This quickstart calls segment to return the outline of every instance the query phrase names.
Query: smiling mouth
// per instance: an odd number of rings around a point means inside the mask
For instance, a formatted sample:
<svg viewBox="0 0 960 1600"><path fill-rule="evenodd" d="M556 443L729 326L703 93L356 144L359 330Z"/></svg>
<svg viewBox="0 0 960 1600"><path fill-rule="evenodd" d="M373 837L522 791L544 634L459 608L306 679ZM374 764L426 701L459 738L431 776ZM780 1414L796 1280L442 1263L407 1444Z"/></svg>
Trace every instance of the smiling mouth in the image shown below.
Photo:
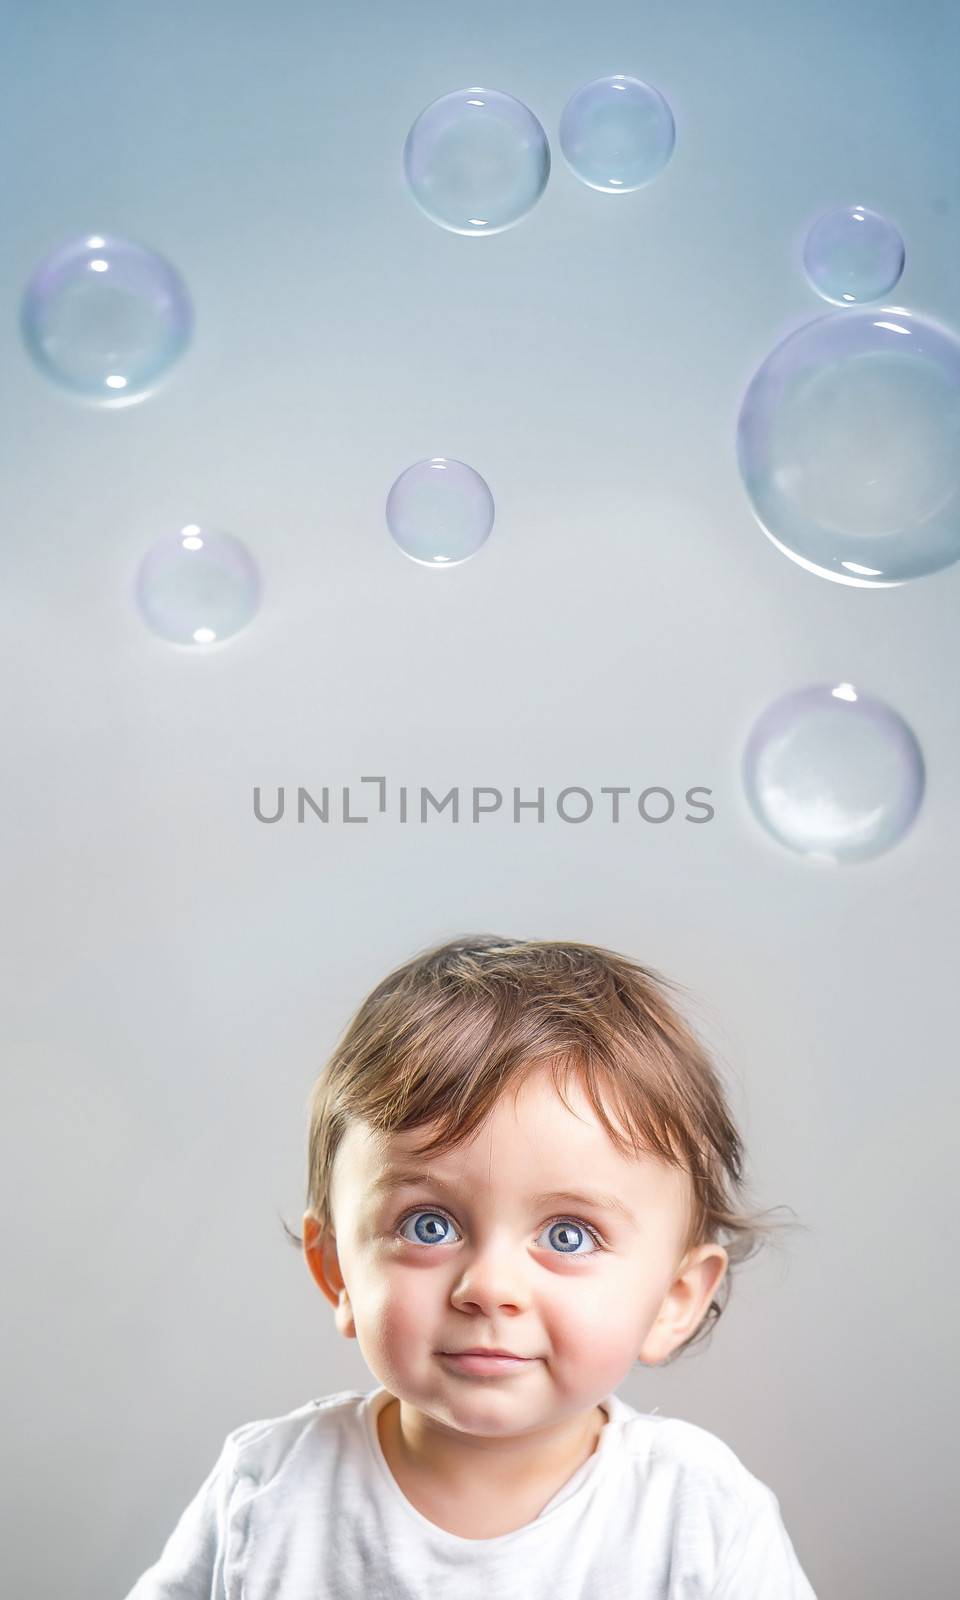
<svg viewBox="0 0 960 1600"><path fill-rule="evenodd" d="M440 1352L441 1354L458 1357L481 1357L491 1359L508 1359L519 1360L532 1359L501 1350L492 1350L472 1349L458 1352Z"/></svg>
<svg viewBox="0 0 960 1600"><path fill-rule="evenodd" d="M537 1358L533 1357L522 1357L499 1354L492 1355L480 1352L459 1352L453 1353L440 1351L438 1355L443 1359L455 1361L459 1370L476 1373L492 1373L501 1369L506 1370L524 1365L532 1365Z"/></svg>

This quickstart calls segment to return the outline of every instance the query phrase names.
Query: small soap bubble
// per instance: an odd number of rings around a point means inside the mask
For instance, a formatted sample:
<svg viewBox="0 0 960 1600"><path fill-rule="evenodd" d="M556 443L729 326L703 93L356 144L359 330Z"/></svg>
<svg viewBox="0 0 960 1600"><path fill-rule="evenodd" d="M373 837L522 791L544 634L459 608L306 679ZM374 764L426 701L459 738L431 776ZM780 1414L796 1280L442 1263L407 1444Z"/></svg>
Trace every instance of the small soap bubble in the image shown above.
<svg viewBox="0 0 960 1600"><path fill-rule="evenodd" d="M459 234L493 234L513 226L530 211L545 190L551 166L547 136L534 114L518 100L497 90L474 88L455 91L436 100L421 113L409 131L403 151L404 172L413 197L428 217L441 226Z"/></svg>
<svg viewBox="0 0 960 1600"><path fill-rule="evenodd" d="M559 136L562 153L575 175L588 186L611 194L635 191L657 177L672 154L675 142L675 122L669 105L657 89L631 76L615 75L594 80L577 91L566 104L560 120Z"/></svg>
<svg viewBox="0 0 960 1600"><path fill-rule="evenodd" d="M812 686L783 696L763 711L749 735L743 758L743 783L749 803L759 822L775 839L796 852L832 862L864 860L893 848L910 828L922 800L925 780L923 757L913 731L891 707L847 683Z"/></svg>
<svg viewBox="0 0 960 1600"><path fill-rule="evenodd" d="M21 330L28 352L41 372L77 397L114 409L140 400L155 389L189 344L194 323L189 295L178 273L162 256L130 240L110 235L91 234L72 240L46 258L29 279L21 304Z"/></svg>
<svg viewBox="0 0 960 1600"><path fill-rule="evenodd" d="M486 540L493 526L495 511L493 497L484 479L471 467L460 461L446 458L431 458L417 463L405 470L393 484L386 502L386 520L391 535L404 553L421 564L447 567L459 564L475 554Z"/></svg>
<svg viewBox="0 0 960 1600"><path fill-rule="evenodd" d="M796 330L765 359L749 385L739 416L737 446L740 473L758 522L776 547L806 569L830 580L862 587L889 587L943 569L960 558L960 342L953 332L899 307L834 311Z"/></svg>
<svg viewBox="0 0 960 1600"><path fill-rule="evenodd" d="M803 253L803 266L810 284L825 299L835 304L844 305L881 299L896 285L903 272L905 257L904 241L895 226L879 214L860 205L832 210L820 218L808 231Z"/></svg>
<svg viewBox="0 0 960 1600"><path fill-rule="evenodd" d="M207 645L225 640L247 625L259 607L262 586L258 569L246 546L234 536L189 525L176 534L164 536L154 544L143 559L136 580L136 600L147 625L168 642L186 645Z"/></svg>

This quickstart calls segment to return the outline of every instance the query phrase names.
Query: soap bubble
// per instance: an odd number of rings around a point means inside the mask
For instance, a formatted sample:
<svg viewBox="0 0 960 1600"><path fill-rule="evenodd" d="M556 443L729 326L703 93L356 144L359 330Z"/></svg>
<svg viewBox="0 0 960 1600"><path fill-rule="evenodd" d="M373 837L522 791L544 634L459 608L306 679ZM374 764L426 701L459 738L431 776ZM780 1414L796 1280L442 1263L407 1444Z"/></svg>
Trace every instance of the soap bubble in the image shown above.
<svg viewBox="0 0 960 1600"><path fill-rule="evenodd" d="M261 585L258 569L245 544L230 534L205 531L195 525L188 525L175 535L162 537L147 553L138 572L136 587L137 604L148 626L170 643L205 646L228 638L248 624L260 605Z"/></svg>
<svg viewBox="0 0 960 1600"><path fill-rule="evenodd" d="M922 798L925 783L923 758L915 735L891 707L846 683L810 687L782 696L763 712L750 733L743 756L743 781L748 800L757 819L774 838L796 852L835 862L867 859L892 848L911 826Z"/></svg>
<svg viewBox="0 0 960 1600"><path fill-rule="evenodd" d="M611 194L637 190L657 176L670 158L675 144L675 124L669 105L657 89L633 77L616 75L595 80L580 89L568 100L560 119L559 134L562 153L576 176L588 186Z"/></svg>
<svg viewBox="0 0 960 1600"><path fill-rule="evenodd" d="M901 277L905 259L904 241L894 225L877 213L859 205L831 211L820 218L809 230L803 252L803 266L812 286L825 300L841 305L880 299L894 287Z"/></svg>
<svg viewBox="0 0 960 1600"><path fill-rule="evenodd" d="M462 562L475 554L488 537L494 522L494 501L486 482L474 469L460 461L444 458L431 458L417 463L405 470L393 484L386 502L386 520L391 534L404 553L421 564L448 567Z"/></svg>
<svg viewBox="0 0 960 1600"><path fill-rule="evenodd" d="M766 358L748 387L739 416L737 443L740 472L758 522L778 549L812 573L859 587L889 587L945 568L960 558L960 342L952 332L899 307L834 311L796 330Z"/></svg>
<svg viewBox="0 0 960 1600"><path fill-rule="evenodd" d="M460 234L494 234L513 225L529 212L545 190L550 171L549 145L541 124L525 105L505 93L474 87L455 91L436 100L417 117L406 139L403 154L404 169L411 192L425 214L441 226Z"/></svg>
<svg viewBox="0 0 960 1600"><path fill-rule="evenodd" d="M40 371L76 396L114 409L141 400L154 389L187 347L192 333L193 313L187 291L177 271L161 256L132 241L115 236L93 234L74 239L47 257L35 270L25 290L21 308L21 331L28 351Z"/></svg>

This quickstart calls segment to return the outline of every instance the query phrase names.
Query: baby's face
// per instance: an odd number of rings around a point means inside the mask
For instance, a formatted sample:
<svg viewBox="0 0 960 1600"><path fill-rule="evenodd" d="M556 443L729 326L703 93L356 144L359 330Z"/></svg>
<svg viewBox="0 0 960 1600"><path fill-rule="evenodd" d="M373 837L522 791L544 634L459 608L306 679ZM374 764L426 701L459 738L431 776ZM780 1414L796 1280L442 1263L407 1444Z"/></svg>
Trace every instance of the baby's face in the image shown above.
<svg viewBox="0 0 960 1600"><path fill-rule="evenodd" d="M618 1153L575 1077L565 1087L577 1115L565 1108L546 1066L531 1076L516 1098L503 1097L472 1142L426 1162L412 1153L424 1129L379 1141L362 1125L349 1128L337 1157L333 1207L336 1236L327 1242L320 1275L316 1251L310 1266L336 1308L340 1333L358 1339L365 1361L379 1382L405 1402L470 1433L516 1431L588 1409L617 1386L638 1359L655 1364L695 1330L727 1263L722 1248L709 1245L682 1258L689 1178L650 1156L637 1161ZM443 1355L477 1346L501 1347L528 1359L489 1377L466 1373ZM560 1190L614 1196L624 1209L559 1195ZM428 1174L420 1183L401 1178L403 1171Z"/></svg>

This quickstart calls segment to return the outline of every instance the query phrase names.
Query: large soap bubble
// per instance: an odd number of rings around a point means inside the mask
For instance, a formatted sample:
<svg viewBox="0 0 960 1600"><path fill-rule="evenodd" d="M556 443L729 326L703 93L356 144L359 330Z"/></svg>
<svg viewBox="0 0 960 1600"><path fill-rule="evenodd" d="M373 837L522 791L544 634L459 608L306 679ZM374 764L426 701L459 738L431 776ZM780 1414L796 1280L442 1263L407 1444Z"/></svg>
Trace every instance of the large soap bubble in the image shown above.
<svg viewBox="0 0 960 1600"><path fill-rule="evenodd" d="M452 92L431 103L413 123L404 145L403 164L410 191L425 214L445 229L462 234L494 234L515 224L531 210L546 188L551 166L548 139L539 121L524 104L501 91L473 88Z"/></svg>
<svg viewBox="0 0 960 1600"><path fill-rule="evenodd" d="M905 259L904 241L894 225L876 212L859 205L837 209L825 214L810 228L804 245L803 264L809 282L824 299L840 305L877 300L889 293L901 277Z"/></svg>
<svg viewBox="0 0 960 1600"><path fill-rule="evenodd" d="M484 479L471 467L461 461L444 458L433 458L413 464L399 476L389 492L386 507L386 519L390 533L404 553L421 564L447 567L459 564L475 554L486 540L493 526L495 511L493 497Z"/></svg>
<svg viewBox="0 0 960 1600"><path fill-rule="evenodd" d="M786 847L809 856L836 862L866 859L891 849L909 829L919 808L924 788L924 763L917 740L905 721L885 703L856 689L851 683L812 686L783 696L765 709L750 733L743 756L743 782L750 806L763 827Z"/></svg>
<svg viewBox="0 0 960 1600"><path fill-rule="evenodd" d="M755 514L766 534L783 553L817 575L856 586L892 586L945 568L960 558L960 342L951 331L897 306L879 309L853 308L828 314L796 330L767 357L750 383L741 408L736 439L740 471Z"/></svg>
<svg viewBox="0 0 960 1600"><path fill-rule="evenodd" d="M155 389L187 347L192 333L193 313L187 290L175 269L161 256L133 241L109 235L90 234L67 243L39 264L26 287L21 308L21 330L27 349L41 372L77 397L113 408L140 401Z"/></svg>
<svg viewBox="0 0 960 1600"><path fill-rule="evenodd" d="M617 75L596 79L575 92L560 115L559 136L562 153L575 175L588 186L611 194L635 191L656 177L670 158L675 144L675 125L670 107L657 89L633 77Z"/></svg>
<svg viewBox="0 0 960 1600"><path fill-rule="evenodd" d="M205 530L190 524L176 534L161 537L143 558L136 580L136 598L141 614L151 629L172 644L209 645L227 639L248 624L260 606L261 584L258 568L246 546L233 535Z"/></svg>

